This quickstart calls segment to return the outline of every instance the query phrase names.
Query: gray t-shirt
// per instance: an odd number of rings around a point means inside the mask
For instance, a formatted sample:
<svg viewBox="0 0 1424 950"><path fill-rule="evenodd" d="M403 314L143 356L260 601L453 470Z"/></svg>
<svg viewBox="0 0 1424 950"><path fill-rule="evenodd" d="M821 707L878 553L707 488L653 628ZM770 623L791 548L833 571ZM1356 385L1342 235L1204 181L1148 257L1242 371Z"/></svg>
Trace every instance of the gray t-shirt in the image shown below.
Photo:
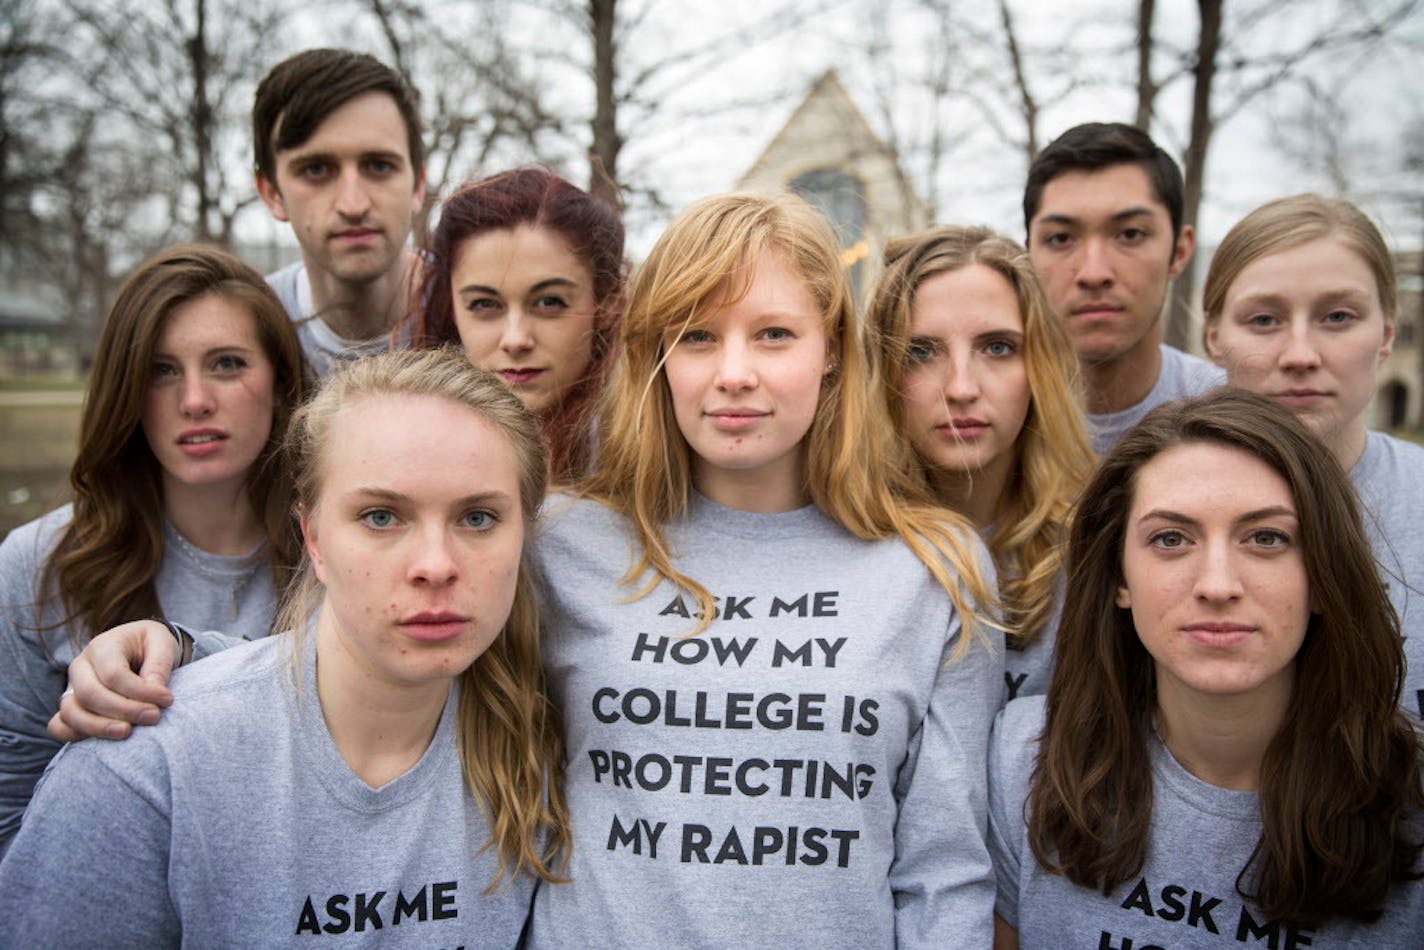
<svg viewBox="0 0 1424 950"><path fill-rule="evenodd" d="M342 363L407 347L410 339L410 329L402 325L395 334L383 333L370 339L352 340L341 337L315 312L310 284L303 261L298 261L266 276L266 280L281 301L293 323L307 361L317 378L325 378L335 372Z"/></svg>
<svg viewBox="0 0 1424 950"><path fill-rule="evenodd" d="M173 677L174 703L156 727L137 729L127 742L78 742L56 757L0 870L0 913L7 945L31 947L255 947L259 946L514 947L526 919L533 885L527 874L490 896L482 893L495 877L497 862L484 815L464 782L455 740L456 690L452 690L430 745L411 770L375 790L348 768L328 732L316 693L314 636L308 635L294 671L289 636L243 645L179 671Z"/></svg>
<svg viewBox="0 0 1424 950"><path fill-rule="evenodd" d="M1044 698L1034 697L1009 703L997 720L990 758L991 838L999 891L996 912L1017 930L1021 949L1174 948L1369 948L1373 950L1419 950L1424 929L1424 882L1399 885L1389 896L1383 918L1371 926L1336 919L1319 928L1293 928L1270 922L1236 891L1237 876L1249 860L1262 831L1256 794L1226 790L1204 783L1183 769L1160 743L1153 741L1149 756L1153 782L1152 825L1146 861L1137 879L1121 884L1105 897L1099 889L1079 887L1062 876L1048 873L1037 863L1027 841L1024 807L1044 719Z"/></svg>
<svg viewBox="0 0 1424 950"><path fill-rule="evenodd" d="M634 542L625 521L601 504L561 496L551 501L535 550L544 611L546 668L551 692L563 711L568 752L566 791L575 839L570 885L539 889L531 929L532 947L775 946L854 947L987 946L991 939L992 875L985 843L984 780L987 731L1003 691L1003 651L976 643L958 663L945 658L963 632L947 595L903 542L858 540L813 507L770 516L727 509L701 497L667 533L676 566L717 596L718 617L694 638L696 601L661 582L643 598L618 582L630 564ZM978 553L992 580L987 550Z"/></svg>
<svg viewBox="0 0 1424 950"><path fill-rule="evenodd" d="M1010 645L1006 653L1006 701L1028 696L1046 694L1051 678L1057 633L1064 604L1065 577L1060 573L1056 583L1050 615L1039 633L1029 642L1020 646Z"/></svg>
<svg viewBox="0 0 1424 950"><path fill-rule="evenodd" d="M1094 452L1102 455L1112 448L1130 428L1137 424L1150 410L1164 403L1205 393L1226 382L1225 371L1206 361L1164 344L1160 344L1161 364L1157 381L1146 397L1134 406L1112 413L1087 415Z"/></svg>
<svg viewBox="0 0 1424 950"><path fill-rule="evenodd" d="M44 731L67 684L67 666L77 652L71 634L78 633L86 640L97 631L53 627L65 614L56 596L46 596L39 588L43 567L73 515L71 506L65 506L12 531L0 546L0 856L15 832L36 782L59 747ZM264 549L243 556L229 557L205 553L180 537L171 525L165 525L165 549L154 584L163 616L196 629L223 628L245 638L265 637L270 630L277 601Z"/></svg>
<svg viewBox="0 0 1424 950"><path fill-rule="evenodd" d="M1400 705L1412 714L1424 720L1424 448L1377 432L1368 432L1364 452L1349 473L1362 505L1365 526L1384 582L1388 585L1390 599L1400 617L1407 663L1405 686Z"/></svg>

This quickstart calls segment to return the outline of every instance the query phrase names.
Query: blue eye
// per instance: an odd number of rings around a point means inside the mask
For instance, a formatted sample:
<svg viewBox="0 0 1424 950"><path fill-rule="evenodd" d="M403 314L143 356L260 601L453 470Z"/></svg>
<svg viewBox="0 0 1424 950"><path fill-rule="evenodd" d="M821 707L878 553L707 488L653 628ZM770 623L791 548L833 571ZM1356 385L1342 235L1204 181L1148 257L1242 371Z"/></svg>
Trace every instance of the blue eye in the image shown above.
<svg viewBox="0 0 1424 950"><path fill-rule="evenodd" d="M247 367L247 361L236 355L223 355L217 357L213 363L213 368L219 372L230 373L237 372Z"/></svg>
<svg viewBox="0 0 1424 950"><path fill-rule="evenodd" d="M475 509L466 513L462 518L462 523L467 527L477 530L488 530L494 527L498 519L492 512L482 509Z"/></svg>
<svg viewBox="0 0 1424 950"><path fill-rule="evenodd" d="M709 331L700 329L688 329L681 337L679 342L685 344L702 344L711 342L713 338Z"/></svg>
<svg viewBox="0 0 1424 950"><path fill-rule="evenodd" d="M1322 323L1331 326L1344 326L1352 323L1356 319L1354 314L1348 311L1336 309L1326 314L1322 318Z"/></svg>
<svg viewBox="0 0 1424 950"><path fill-rule="evenodd" d="M378 508L364 511L359 515L359 520L367 526L379 530L386 529L394 526L396 522L396 515L388 509Z"/></svg>
<svg viewBox="0 0 1424 950"><path fill-rule="evenodd" d="M794 338L794 334L788 329L781 327L772 327L765 329L762 333L763 337L772 342L780 342L790 340Z"/></svg>
<svg viewBox="0 0 1424 950"><path fill-rule="evenodd" d="M994 340L989 342L985 345L984 350L990 357L1007 357L1013 355L1017 352L1017 347L1011 342L1007 340Z"/></svg>
<svg viewBox="0 0 1424 950"><path fill-rule="evenodd" d="M938 348L932 340L921 338L911 338L906 347L906 361L912 365L926 363L933 359L938 352Z"/></svg>

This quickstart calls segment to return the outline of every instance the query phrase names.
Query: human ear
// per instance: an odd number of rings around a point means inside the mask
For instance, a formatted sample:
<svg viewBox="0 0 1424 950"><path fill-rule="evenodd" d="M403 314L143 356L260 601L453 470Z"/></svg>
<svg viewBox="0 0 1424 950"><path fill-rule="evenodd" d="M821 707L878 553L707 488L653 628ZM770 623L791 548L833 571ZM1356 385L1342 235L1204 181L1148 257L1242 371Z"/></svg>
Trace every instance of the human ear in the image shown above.
<svg viewBox="0 0 1424 950"><path fill-rule="evenodd" d="M303 539L303 544L316 576L321 583L326 584L324 559L318 541L318 534L316 522L311 512L299 507L297 514Z"/></svg>
<svg viewBox="0 0 1424 950"><path fill-rule="evenodd" d="M1195 236L1194 227L1185 224L1181 229L1176 238L1169 267L1169 279L1176 279L1185 269L1195 249Z"/></svg>
<svg viewBox="0 0 1424 950"><path fill-rule="evenodd" d="M1122 609L1131 609L1132 601L1130 590L1125 586L1118 586L1115 601L1116 606Z"/></svg>
<svg viewBox="0 0 1424 950"><path fill-rule="evenodd" d="M1203 331L1203 340L1204 350L1212 361L1221 366L1223 355L1219 341L1220 317L1212 317L1208 316Z"/></svg>
<svg viewBox="0 0 1424 950"><path fill-rule="evenodd" d="M282 195L276 184L260 171L256 171L254 175L255 185L257 192L262 201L274 218L288 224L290 220Z"/></svg>

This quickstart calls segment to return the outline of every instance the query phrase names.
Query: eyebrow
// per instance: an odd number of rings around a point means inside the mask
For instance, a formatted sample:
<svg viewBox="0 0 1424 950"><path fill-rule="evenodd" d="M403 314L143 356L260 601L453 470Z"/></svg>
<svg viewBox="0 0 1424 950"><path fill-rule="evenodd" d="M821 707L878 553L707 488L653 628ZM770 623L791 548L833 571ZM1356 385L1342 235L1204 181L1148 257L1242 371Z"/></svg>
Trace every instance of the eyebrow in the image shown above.
<svg viewBox="0 0 1424 950"><path fill-rule="evenodd" d="M408 503L413 500L410 496L385 488L369 486L363 486L350 491L349 496L393 503ZM453 507L462 507L470 505L495 503L512 504L510 496L504 491L494 490L485 492L479 492L464 496L455 500Z"/></svg>
<svg viewBox="0 0 1424 950"><path fill-rule="evenodd" d="M336 153L328 151L302 151L299 145L281 159L282 163L288 166L318 162L335 163L339 161L339 157ZM378 149L359 152L357 156L359 160L379 159L401 163L406 163L406 157L399 151Z"/></svg>
<svg viewBox="0 0 1424 950"><path fill-rule="evenodd" d="M1329 290L1311 303L1315 305L1332 305L1339 302L1356 303L1367 302L1373 292L1363 287L1348 287ZM1244 295L1233 302L1232 307L1264 305L1288 306L1290 302L1286 294L1272 291L1261 291Z"/></svg>
<svg viewBox="0 0 1424 950"><path fill-rule="evenodd" d="M566 287L572 289L579 287L577 282L571 279L562 277L554 277L537 282L528 289L530 293L557 287ZM483 293L495 296L500 296L498 289L485 285L471 284L459 288L458 293Z"/></svg>
<svg viewBox="0 0 1424 950"><path fill-rule="evenodd" d="M1296 510L1285 506L1267 506L1243 513L1232 520L1234 525L1262 520L1273 517L1282 517L1297 518ZM1152 509L1137 519L1138 523L1154 520L1158 520L1195 527L1200 524L1198 520L1188 515L1168 509Z"/></svg>
<svg viewBox="0 0 1424 950"><path fill-rule="evenodd" d="M1146 206L1134 206L1116 212L1109 216L1109 221L1119 223L1133 218L1153 216L1153 210ZM1035 224L1040 225L1056 224L1061 225L1076 225L1081 223L1081 219L1077 217L1060 213L1042 215Z"/></svg>
<svg viewBox="0 0 1424 950"><path fill-rule="evenodd" d="M241 344L225 344L208 348L202 351L201 355L207 357L212 355L229 353L238 354L249 354L256 351L253 347ZM177 359L175 355L164 350L156 348L152 354L152 358Z"/></svg>

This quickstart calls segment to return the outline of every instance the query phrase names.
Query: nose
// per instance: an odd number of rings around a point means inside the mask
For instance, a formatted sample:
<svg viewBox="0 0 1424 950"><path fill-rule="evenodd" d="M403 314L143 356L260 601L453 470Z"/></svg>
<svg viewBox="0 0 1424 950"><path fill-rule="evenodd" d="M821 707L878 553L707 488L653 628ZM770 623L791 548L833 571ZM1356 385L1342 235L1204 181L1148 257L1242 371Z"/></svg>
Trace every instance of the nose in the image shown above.
<svg viewBox="0 0 1424 950"><path fill-rule="evenodd" d="M422 586L443 586L455 580L458 575L457 565L451 549L451 540L443 526L434 526L415 532L412 542L414 546L409 565L408 578L411 583Z"/></svg>
<svg viewBox="0 0 1424 950"><path fill-rule="evenodd" d="M962 405L972 403L981 396L981 389L970 356L966 354L959 354L952 357L946 370L943 392L947 402Z"/></svg>
<svg viewBox="0 0 1424 950"><path fill-rule="evenodd" d="M1210 539L1205 543L1196 580L1194 593L1198 599L1211 604L1226 604L1242 596L1242 589L1229 539Z"/></svg>
<svg viewBox="0 0 1424 950"><path fill-rule="evenodd" d="M720 391L731 392L751 390L757 386L757 378L753 364L752 356L746 343L735 338L725 341L719 352L715 385Z"/></svg>
<svg viewBox="0 0 1424 950"><path fill-rule="evenodd" d="M511 307L504 320L499 344L502 351L512 355L525 353L533 348L532 328L529 319L516 307Z"/></svg>
<svg viewBox="0 0 1424 950"><path fill-rule="evenodd" d="M1313 337L1307 321L1293 321L1288 331L1284 350L1281 355L1281 367L1287 371L1304 372L1318 368L1321 362L1319 350Z"/></svg>
<svg viewBox="0 0 1424 950"><path fill-rule="evenodd" d="M1114 277L1109 256L1109 251L1104 241L1096 237L1087 237L1082 241L1075 279L1080 286L1090 289L1104 289L1112 285Z"/></svg>
<svg viewBox="0 0 1424 950"><path fill-rule="evenodd" d="M189 373L184 378L180 398L180 409L187 418L203 418L215 412L216 403L210 382L200 374Z"/></svg>
<svg viewBox="0 0 1424 950"><path fill-rule="evenodd" d="M336 211L347 219L359 220L367 214L371 207L371 202L358 168L351 168L342 170L338 183L338 191L336 199Z"/></svg>

